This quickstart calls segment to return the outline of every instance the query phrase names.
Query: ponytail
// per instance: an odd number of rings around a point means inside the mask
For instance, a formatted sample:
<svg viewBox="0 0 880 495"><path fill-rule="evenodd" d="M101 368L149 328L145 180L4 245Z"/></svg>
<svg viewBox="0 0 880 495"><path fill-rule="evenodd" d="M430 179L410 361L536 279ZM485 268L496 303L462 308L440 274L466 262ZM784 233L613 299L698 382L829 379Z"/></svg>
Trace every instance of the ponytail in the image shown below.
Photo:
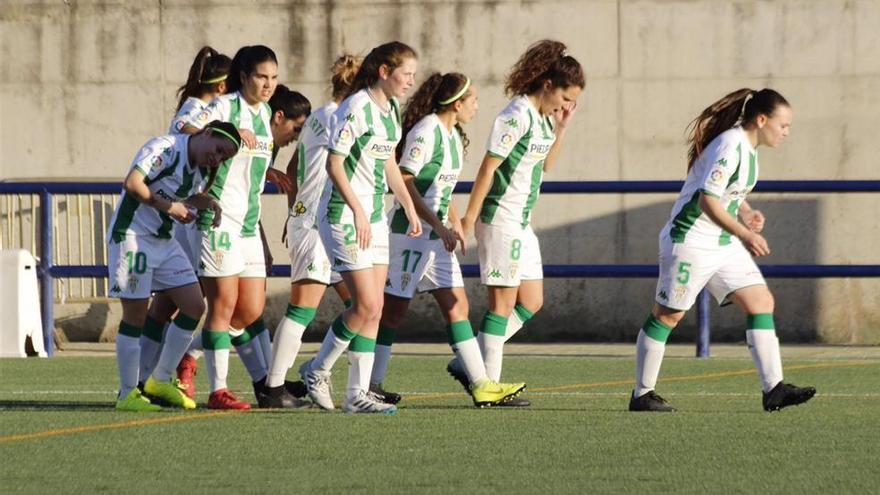
<svg viewBox="0 0 880 495"><path fill-rule="evenodd" d="M361 65L362 59L353 55L347 54L343 54L336 60L331 68L331 83L332 89L331 94L333 101L339 101L349 94L356 75Z"/></svg>
<svg viewBox="0 0 880 495"><path fill-rule="evenodd" d="M429 114L442 112L448 109L457 101L464 97L470 84L470 80L461 73L451 73L443 74L436 72L428 77L409 100L403 114L402 133L405 137L415 125L423 118ZM456 127L461 137L462 143L466 150L469 141L460 125L456 123ZM399 160L405 148L405 140L401 140L396 151Z"/></svg>
<svg viewBox="0 0 880 495"><path fill-rule="evenodd" d="M219 53L209 46L204 46L198 52L190 68L186 83L177 89L178 101L176 111L180 110L188 98L197 97L210 92L219 92L219 85L226 81L229 72L231 61L227 56Z"/></svg>
<svg viewBox="0 0 880 495"><path fill-rule="evenodd" d="M567 48L565 44L552 40L542 40L530 46L515 64L508 75L505 82L505 93L510 97L525 94L531 94L539 90L545 81L550 81L553 88L567 88L571 86L585 87L585 78L583 70L579 62L574 58L566 54Z"/></svg>

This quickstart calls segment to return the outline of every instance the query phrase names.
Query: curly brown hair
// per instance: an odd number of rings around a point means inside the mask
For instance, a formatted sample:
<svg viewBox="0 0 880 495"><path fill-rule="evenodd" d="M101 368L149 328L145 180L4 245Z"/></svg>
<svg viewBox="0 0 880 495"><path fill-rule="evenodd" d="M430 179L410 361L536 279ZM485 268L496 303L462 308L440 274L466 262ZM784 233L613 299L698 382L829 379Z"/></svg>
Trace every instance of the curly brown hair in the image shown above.
<svg viewBox="0 0 880 495"><path fill-rule="evenodd" d="M567 46L559 41L545 39L530 46L514 65L507 77L505 83L505 93L510 97L525 94L531 94L539 90L545 81L549 81L554 88L567 88L574 85L585 88L585 78L582 66L576 59L566 54Z"/></svg>
<svg viewBox="0 0 880 495"><path fill-rule="evenodd" d="M471 91L467 91L462 96L454 101L444 104L439 103L454 97L467 83L469 78L459 73L451 73L443 74L436 72L428 77L409 100L403 114L402 132L405 137L415 125L428 114L441 112L452 107L455 102L467 96ZM466 150L470 140L458 122L455 127L461 137L463 147ZM397 149L397 157L399 161L404 149L406 140L401 140Z"/></svg>

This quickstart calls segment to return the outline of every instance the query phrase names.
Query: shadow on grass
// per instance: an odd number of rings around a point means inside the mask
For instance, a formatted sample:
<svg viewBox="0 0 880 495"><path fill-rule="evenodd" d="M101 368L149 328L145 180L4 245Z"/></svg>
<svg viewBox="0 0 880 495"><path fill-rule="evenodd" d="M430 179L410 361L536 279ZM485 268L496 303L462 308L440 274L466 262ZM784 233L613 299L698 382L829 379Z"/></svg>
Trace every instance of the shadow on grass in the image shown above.
<svg viewBox="0 0 880 495"><path fill-rule="evenodd" d="M5 410L29 410L52 411L71 411L94 410L115 410L115 403L110 401L49 401L27 400L18 401L6 400L0 400L0 411Z"/></svg>

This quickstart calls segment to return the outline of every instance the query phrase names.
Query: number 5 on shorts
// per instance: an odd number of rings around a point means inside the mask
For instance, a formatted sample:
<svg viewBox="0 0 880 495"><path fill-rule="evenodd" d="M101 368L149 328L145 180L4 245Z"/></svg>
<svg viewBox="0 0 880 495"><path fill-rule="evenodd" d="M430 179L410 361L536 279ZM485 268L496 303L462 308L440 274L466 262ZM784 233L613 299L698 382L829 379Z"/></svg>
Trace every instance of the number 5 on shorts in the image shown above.
<svg viewBox="0 0 880 495"><path fill-rule="evenodd" d="M678 267L678 271L679 275L677 278L677 280L680 284L685 285L687 284L690 278L690 271L691 263L685 262L680 262Z"/></svg>

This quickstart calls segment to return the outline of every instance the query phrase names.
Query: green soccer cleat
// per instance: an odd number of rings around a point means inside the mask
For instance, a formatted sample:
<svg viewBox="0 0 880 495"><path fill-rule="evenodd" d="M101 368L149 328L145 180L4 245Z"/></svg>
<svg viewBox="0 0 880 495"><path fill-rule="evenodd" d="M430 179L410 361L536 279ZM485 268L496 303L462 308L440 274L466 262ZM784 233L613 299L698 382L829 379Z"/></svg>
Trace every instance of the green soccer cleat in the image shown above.
<svg viewBox="0 0 880 495"><path fill-rule="evenodd" d="M173 379L168 382L160 382L151 376L145 383L144 388L145 393L163 400L174 406L186 409L195 409L196 405L195 401L184 394L184 387L180 383L178 379Z"/></svg>
<svg viewBox="0 0 880 495"><path fill-rule="evenodd" d="M140 390L135 388L124 397L118 400L115 407L117 411L140 412L157 412L163 409L158 405L150 403L150 401L141 394Z"/></svg>
<svg viewBox="0 0 880 495"><path fill-rule="evenodd" d="M494 382L489 379L478 384L472 384L470 390L475 406L480 408L500 405L505 402L513 399L523 391L526 387L526 383L515 383L511 384Z"/></svg>

